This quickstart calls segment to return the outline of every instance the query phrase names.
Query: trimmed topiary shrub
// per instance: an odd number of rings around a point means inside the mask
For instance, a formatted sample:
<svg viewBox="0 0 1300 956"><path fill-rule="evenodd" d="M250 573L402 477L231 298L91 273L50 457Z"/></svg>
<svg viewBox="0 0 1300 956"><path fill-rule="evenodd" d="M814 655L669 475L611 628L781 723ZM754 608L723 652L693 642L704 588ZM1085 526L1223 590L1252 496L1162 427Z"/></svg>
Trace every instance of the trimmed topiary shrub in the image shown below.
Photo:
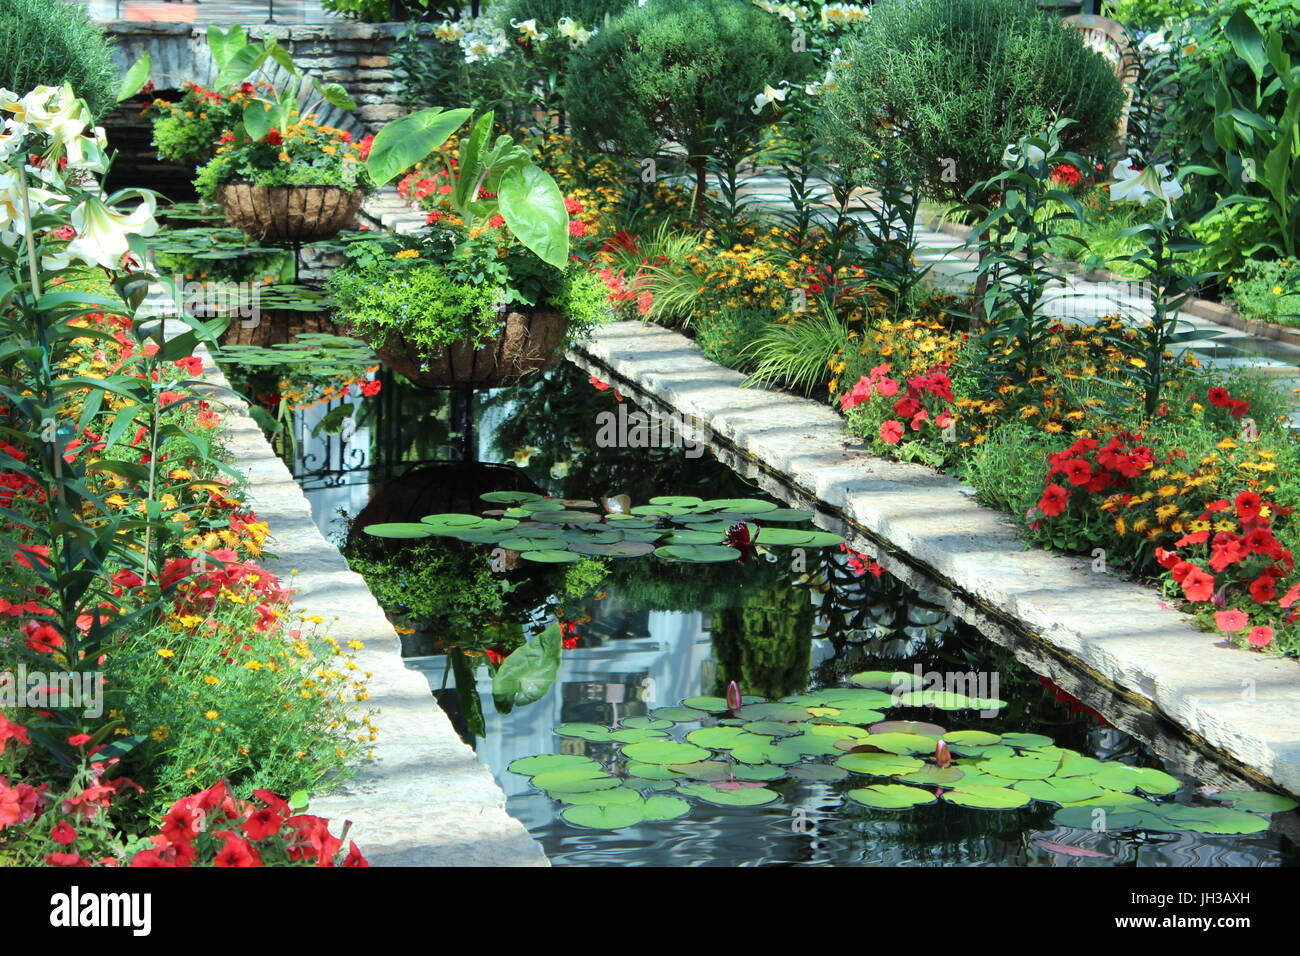
<svg viewBox="0 0 1300 956"><path fill-rule="evenodd" d="M795 51L792 35L782 22L747 3L730 0L647 0L644 6L631 6L583 47L573 59L566 84L565 99L573 129L586 144L636 158L652 158L670 141L683 147L695 176L696 192L692 208L701 212L706 170L710 156L735 156L752 144L759 129L772 118L753 112L754 97L768 87L801 80L811 65L810 55Z"/></svg>
<svg viewBox="0 0 1300 956"><path fill-rule="evenodd" d="M862 171L881 159L904 181L910 181L935 200L960 201L970 187L1002 171L1001 157L1007 145L1050 124L1053 113L1076 121L1062 133L1062 148L1086 154L1105 150L1115 135L1123 104L1122 86L1105 59L1085 46L1080 34L1031 0L881 0L834 68L834 81L823 95L823 132L835 161Z"/></svg>
<svg viewBox="0 0 1300 956"><path fill-rule="evenodd" d="M0 87L21 95L38 86L60 86L69 82L79 97L85 99L96 120L115 104L119 82L117 70L112 61L108 43L101 31L90 21L82 6L46 0L0 0Z"/></svg>

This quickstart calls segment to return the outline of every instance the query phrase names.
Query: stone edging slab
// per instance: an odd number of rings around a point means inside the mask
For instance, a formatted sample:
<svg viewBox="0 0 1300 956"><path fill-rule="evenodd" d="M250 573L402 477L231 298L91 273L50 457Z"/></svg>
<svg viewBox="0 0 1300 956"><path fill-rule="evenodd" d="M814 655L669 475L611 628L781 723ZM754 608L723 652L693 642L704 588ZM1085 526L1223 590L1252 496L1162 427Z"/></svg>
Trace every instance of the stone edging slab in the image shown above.
<svg viewBox="0 0 1300 956"><path fill-rule="evenodd" d="M1282 342L1300 348L1300 330L1256 319L1248 319L1229 306L1201 298L1192 298L1181 307L1181 312L1260 338ZM1106 269L1090 269L1069 260L1053 260L1052 271L1059 275L1065 275L1095 283L1107 282L1126 283L1132 280ZM926 229L965 240L972 230L971 226L947 221L938 215L929 219Z"/></svg>
<svg viewBox="0 0 1300 956"><path fill-rule="evenodd" d="M1153 590L1091 569L1091 560L1025 548L1009 517L977 504L972 488L924 466L888 461L855 449L841 417L827 405L779 392L741 387L746 376L708 361L694 343L676 332L634 322L620 322L602 327L570 354L571 359L597 376L645 395L696 425L696 438L718 438L797 489L910 559L1091 672L1147 703L1215 750L1293 795L1300 796L1300 662L1263 656L1224 646L1178 611L1163 607Z"/></svg>
<svg viewBox="0 0 1300 956"><path fill-rule="evenodd" d="M399 638L361 576L351 571L341 553L318 530L303 492L249 415L245 404L222 395L223 439L237 470L248 478L247 503L271 529L270 549L277 555L260 562L294 589L293 609L325 617L327 633L340 641L359 640L366 645L354 658L361 669L370 672L370 699L360 707L377 711L374 718L379 734L373 748L376 760L365 762L351 780L311 800L311 811L332 820L336 834L344 819L354 822L350 833L373 866L547 866L548 860L523 825L505 811L505 796L488 769L458 736L445 713L436 704L425 676L402 665ZM204 347L195 350L204 362L204 381L227 388L229 384ZM167 332L183 331L179 323L171 323Z"/></svg>

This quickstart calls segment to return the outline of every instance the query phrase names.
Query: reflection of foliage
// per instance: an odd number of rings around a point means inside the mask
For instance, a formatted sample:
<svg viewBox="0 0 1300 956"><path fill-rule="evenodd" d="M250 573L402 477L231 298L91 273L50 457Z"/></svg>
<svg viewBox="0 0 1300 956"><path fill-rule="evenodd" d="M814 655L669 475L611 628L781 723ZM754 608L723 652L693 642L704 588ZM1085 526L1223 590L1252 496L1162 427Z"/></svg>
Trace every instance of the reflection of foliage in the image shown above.
<svg viewBox="0 0 1300 956"><path fill-rule="evenodd" d="M721 610L713 615L711 630L714 658L718 666L715 693L724 694L728 683L735 679L743 693L776 698L802 690L807 680L814 613L807 591L800 588L776 588L751 594L739 606Z"/></svg>
<svg viewBox="0 0 1300 956"><path fill-rule="evenodd" d="M711 612L740 605L746 591L777 586L790 578L783 561L761 561L745 563L689 564L618 561L612 566L609 583L612 590L633 609L646 611Z"/></svg>

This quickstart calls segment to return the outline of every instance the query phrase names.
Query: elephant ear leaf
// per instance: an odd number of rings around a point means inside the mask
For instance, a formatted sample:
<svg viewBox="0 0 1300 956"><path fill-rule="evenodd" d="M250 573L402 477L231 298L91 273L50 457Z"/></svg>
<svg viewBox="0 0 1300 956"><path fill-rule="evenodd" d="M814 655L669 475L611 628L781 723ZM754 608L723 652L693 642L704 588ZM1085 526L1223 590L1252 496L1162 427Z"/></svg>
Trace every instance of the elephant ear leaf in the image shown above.
<svg viewBox="0 0 1300 956"><path fill-rule="evenodd" d="M508 713L513 706L531 703L544 697L554 684L560 664L562 643L562 636L558 625L553 624L532 640L518 647L501 662L493 678L492 691L499 712Z"/></svg>
<svg viewBox="0 0 1300 956"><path fill-rule="evenodd" d="M376 185L382 186L428 156L434 150L443 144L469 117L472 111L468 109L444 111L439 108L429 108L400 118L385 125L376 136L366 163L367 171Z"/></svg>
<svg viewBox="0 0 1300 956"><path fill-rule="evenodd" d="M512 234L525 246L545 262L559 269L565 269L568 260L569 219L562 194L558 186L547 173L532 164L510 168L501 178L498 199L500 212Z"/></svg>

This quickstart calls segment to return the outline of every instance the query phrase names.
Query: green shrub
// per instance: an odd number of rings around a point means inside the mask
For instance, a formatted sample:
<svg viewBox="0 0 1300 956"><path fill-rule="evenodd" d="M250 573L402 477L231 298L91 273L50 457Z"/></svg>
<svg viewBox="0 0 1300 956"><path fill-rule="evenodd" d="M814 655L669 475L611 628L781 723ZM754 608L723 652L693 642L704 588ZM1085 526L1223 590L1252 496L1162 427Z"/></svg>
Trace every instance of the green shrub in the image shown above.
<svg viewBox="0 0 1300 956"><path fill-rule="evenodd" d="M1242 273L1230 286L1232 303L1243 316L1300 328L1300 265L1290 260L1252 260L1247 262Z"/></svg>
<svg viewBox="0 0 1300 956"><path fill-rule="evenodd" d="M1007 145L1047 127L1055 114L1075 121L1062 136L1062 149L1084 153L1104 150L1115 135L1123 100L1121 85L1104 58L1086 47L1079 33L1037 6L1035 0L885 0L875 5L871 19L846 46L844 55L834 68L835 82L823 96L823 130L832 156L841 164L863 170L879 156L904 180L914 182L935 200L959 200L970 187L1002 171L1001 157Z"/></svg>
<svg viewBox="0 0 1300 956"><path fill-rule="evenodd" d="M682 145L695 175L694 210L701 215L708 158L716 156L733 160L753 147L759 130L771 119L753 111L754 97L767 87L800 80L810 67L810 56L793 50L792 36L784 24L755 7L732 0L647 0L644 6L631 6L574 55L566 84L565 102L574 131L592 148L615 147L615 151L632 158L653 158L668 141Z"/></svg>
<svg viewBox="0 0 1300 956"><path fill-rule="evenodd" d="M539 30L550 31L561 17L569 17L588 29L603 27L606 15L613 19L635 0L505 0L495 18L504 30L511 31L511 21L536 20Z"/></svg>
<svg viewBox="0 0 1300 956"><path fill-rule="evenodd" d="M501 322L497 311L502 289L490 284L477 285L458 282L442 267L421 263L417 258L410 267L393 269L385 265L338 269L332 274L327 288L337 305L337 317L352 333L376 347L382 347L393 333L399 333L422 354L432 355L457 342L468 341L479 347L497 335Z"/></svg>
<svg viewBox="0 0 1300 956"><path fill-rule="evenodd" d="M98 119L114 105L119 84L117 69L112 61L109 46L103 34L89 19L81 5L43 0L0 0L0 87L21 95L40 85L55 86L71 84L76 94L87 102L93 116Z"/></svg>
<svg viewBox="0 0 1300 956"><path fill-rule="evenodd" d="M1027 511L1037 503L1044 487L1048 454L1069 443L1034 427L1013 422L994 430L986 442L974 447L964 462L963 480L976 489L978 500L983 504L1008 513L1021 522Z"/></svg>
<svg viewBox="0 0 1300 956"><path fill-rule="evenodd" d="M713 361L731 368L746 370L753 367L754 361L748 350L750 345L772 325L771 313L756 309L742 309L707 314L696 323L696 340L707 357Z"/></svg>

